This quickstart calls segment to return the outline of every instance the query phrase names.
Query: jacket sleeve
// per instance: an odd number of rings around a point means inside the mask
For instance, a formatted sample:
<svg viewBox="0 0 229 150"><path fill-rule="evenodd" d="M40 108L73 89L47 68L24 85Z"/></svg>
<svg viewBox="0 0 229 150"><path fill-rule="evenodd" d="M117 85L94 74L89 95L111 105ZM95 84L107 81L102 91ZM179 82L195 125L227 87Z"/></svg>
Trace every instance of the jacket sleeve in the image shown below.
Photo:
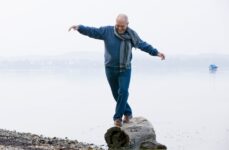
<svg viewBox="0 0 229 150"><path fill-rule="evenodd" d="M78 31L82 34L88 36L92 38L103 40L104 40L105 37L106 27L102 27L98 28L85 26L81 25L79 25Z"/></svg>
<svg viewBox="0 0 229 150"><path fill-rule="evenodd" d="M140 39L139 38L139 42L137 44L137 48L138 48L143 51L148 53L153 56L157 56L158 54L158 50L146 42Z"/></svg>

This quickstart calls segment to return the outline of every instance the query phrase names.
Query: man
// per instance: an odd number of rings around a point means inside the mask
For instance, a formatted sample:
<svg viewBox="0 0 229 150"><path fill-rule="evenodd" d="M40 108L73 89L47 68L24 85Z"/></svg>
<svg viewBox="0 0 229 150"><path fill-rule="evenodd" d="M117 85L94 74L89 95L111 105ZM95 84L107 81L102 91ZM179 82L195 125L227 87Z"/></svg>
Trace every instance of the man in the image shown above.
<svg viewBox="0 0 229 150"><path fill-rule="evenodd" d="M159 52L154 48L146 42L142 41L135 31L128 27L128 19L127 15L123 14L119 14L116 19L116 26L106 26L98 28L85 26L81 25L74 25L69 28L69 31L74 30L78 30L78 32L84 35L88 36L92 38L103 40L105 45L105 66L106 76L112 92L113 96L116 101L116 106L115 113L113 117L114 125L121 128L122 122L127 124L132 117L132 111L130 106L127 101L129 93L128 94L129 82L130 84L131 71L132 47L138 48L148 53L153 56L158 56L163 60L165 59L165 55ZM124 119L122 120L123 115Z"/></svg>

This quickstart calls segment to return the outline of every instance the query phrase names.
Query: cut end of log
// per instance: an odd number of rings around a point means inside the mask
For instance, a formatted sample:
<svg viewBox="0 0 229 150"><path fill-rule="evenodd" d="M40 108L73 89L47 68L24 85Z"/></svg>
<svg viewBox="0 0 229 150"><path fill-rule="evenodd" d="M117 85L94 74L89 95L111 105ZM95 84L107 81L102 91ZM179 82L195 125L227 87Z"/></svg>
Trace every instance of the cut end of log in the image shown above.
<svg viewBox="0 0 229 150"><path fill-rule="evenodd" d="M108 129L105 135L106 144L107 143L109 148L116 148L125 147L129 146L129 137L125 132L120 129L122 128L116 127L110 127L112 128Z"/></svg>

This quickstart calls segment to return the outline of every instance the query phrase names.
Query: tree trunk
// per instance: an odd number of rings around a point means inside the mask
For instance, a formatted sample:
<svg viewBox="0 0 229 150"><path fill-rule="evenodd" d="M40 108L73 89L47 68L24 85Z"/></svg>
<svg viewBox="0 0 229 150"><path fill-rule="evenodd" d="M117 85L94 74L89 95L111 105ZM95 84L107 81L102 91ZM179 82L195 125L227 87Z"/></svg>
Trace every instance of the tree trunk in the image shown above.
<svg viewBox="0 0 229 150"><path fill-rule="evenodd" d="M122 150L120 149L127 150L167 150L166 146L161 144L156 141L156 135L152 125L149 121L142 117L136 117L131 119L129 123L124 123L122 127L121 128L115 127L109 128L105 134L105 139L108 145L109 149L110 150Z"/></svg>

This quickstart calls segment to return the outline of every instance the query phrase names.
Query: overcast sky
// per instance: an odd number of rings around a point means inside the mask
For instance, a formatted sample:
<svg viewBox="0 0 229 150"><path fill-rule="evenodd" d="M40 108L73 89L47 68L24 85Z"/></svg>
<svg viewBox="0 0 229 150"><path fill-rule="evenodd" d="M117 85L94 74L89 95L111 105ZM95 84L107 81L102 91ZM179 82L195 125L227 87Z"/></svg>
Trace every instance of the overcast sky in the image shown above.
<svg viewBox="0 0 229 150"><path fill-rule="evenodd" d="M212 53L229 54L229 0L79 0L0 0L0 56L42 55L54 55L77 51L104 51L103 42L98 40L94 40L81 35L77 32L67 32L69 26L76 24L80 24L97 27L108 25L114 25L116 16L120 13L126 13L129 17L130 27L137 31L141 38L154 46L166 54L189 54Z"/></svg>

